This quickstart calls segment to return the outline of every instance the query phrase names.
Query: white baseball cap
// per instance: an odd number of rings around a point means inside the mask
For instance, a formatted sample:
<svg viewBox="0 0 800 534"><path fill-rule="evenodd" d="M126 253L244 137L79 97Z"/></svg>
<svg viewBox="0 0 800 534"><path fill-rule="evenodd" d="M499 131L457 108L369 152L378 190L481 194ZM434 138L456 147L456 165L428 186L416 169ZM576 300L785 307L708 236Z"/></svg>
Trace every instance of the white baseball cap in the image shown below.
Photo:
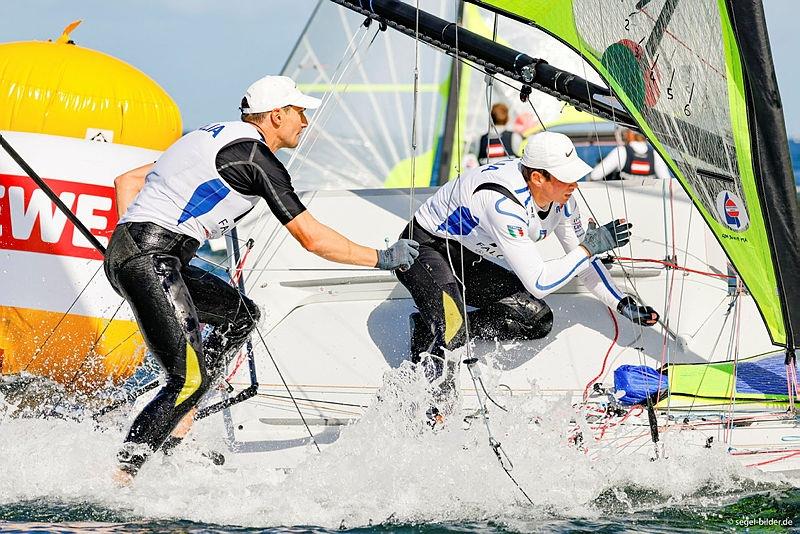
<svg viewBox="0 0 800 534"><path fill-rule="evenodd" d="M576 182L589 173L593 168L578 157L573 142L565 135L560 133L544 131L529 138L522 157L522 164L529 168L546 170L558 180L565 183L572 183Z"/></svg>
<svg viewBox="0 0 800 534"><path fill-rule="evenodd" d="M291 105L309 109L315 109L321 104L321 100L304 94L296 88L296 83L291 78L284 76L265 76L249 86L242 99L240 111L247 114L267 112L276 109Z"/></svg>

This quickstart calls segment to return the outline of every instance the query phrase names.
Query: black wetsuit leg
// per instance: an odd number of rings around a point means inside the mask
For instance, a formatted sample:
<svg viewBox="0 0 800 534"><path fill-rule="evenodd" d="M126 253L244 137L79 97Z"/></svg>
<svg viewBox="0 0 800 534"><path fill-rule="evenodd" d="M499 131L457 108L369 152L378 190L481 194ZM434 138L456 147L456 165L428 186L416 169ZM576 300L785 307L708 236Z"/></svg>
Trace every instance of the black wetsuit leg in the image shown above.
<svg viewBox="0 0 800 534"><path fill-rule="evenodd" d="M129 303L148 347L166 371L167 383L134 421L119 456L121 467L133 475L151 452L158 449L178 423L209 388L214 374L225 366L219 361L243 343L258 318L258 308L250 301L239 296L239 292L224 281L187 265L199 245L193 238L170 232L151 223L130 223L118 226L109 244L105 262L106 273L112 285ZM200 319L216 326L207 341L211 344L206 352L201 340ZM200 309L196 308L195 300L201 303Z"/></svg>
<svg viewBox="0 0 800 534"><path fill-rule="evenodd" d="M181 270L182 277L192 297L200 322L215 327L206 337L203 344L207 368L212 379L219 377L227 363L233 358L255 328L260 317L260 311L253 301L239 292L234 286L222 279L196 266L190 265Z"/></svg>
<svg viewBox="0 0 800 534"><path fill-rule="evenodd" d="M420 313L420 324L415 327L430 328L429 343L412 340L412 362L418 362L421 350L441 357L442 348L452 350L463 345L466 338L466 327L468 323L471 336L488 339L535 338L546 336L552 326L552 313L544 301L531 296L514 273L460 246L456 239L446 240L429 233L415 222L412 238L420 243L420 256L407 272L397 272L398 279L410 292ZM451 263L460 277L463 264L467 304L480 309L468 313L465 322L461 284L454 275ZM401 236L409 236L407 227Z"/></svg>

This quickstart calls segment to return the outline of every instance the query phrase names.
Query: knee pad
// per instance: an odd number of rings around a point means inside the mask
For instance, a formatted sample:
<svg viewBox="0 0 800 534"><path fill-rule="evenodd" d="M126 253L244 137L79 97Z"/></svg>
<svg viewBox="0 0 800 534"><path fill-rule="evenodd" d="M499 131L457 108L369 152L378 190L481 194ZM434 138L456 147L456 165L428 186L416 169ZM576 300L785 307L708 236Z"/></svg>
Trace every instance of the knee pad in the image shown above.
<svg viewBox="0 0 800 534"><path fill-rule="evenodd" d="M485 339L491 339L496 338L508 340L515 339L539 339L544 337L552 331L553 321L553 314L551 308L542 300L536 298L526 292L519 292L474 312L470 313L471 324L475 335Z"/></svg>
<svg viewBox="0 0 800 534"><path fill-rule="evenodd" d="M246 320L241 321L248 324L248 331L252 331L260 320L261 314L260 310L257 304L253 301L247 297L242 296L242 300L246 308L245 312Z"/></svg>

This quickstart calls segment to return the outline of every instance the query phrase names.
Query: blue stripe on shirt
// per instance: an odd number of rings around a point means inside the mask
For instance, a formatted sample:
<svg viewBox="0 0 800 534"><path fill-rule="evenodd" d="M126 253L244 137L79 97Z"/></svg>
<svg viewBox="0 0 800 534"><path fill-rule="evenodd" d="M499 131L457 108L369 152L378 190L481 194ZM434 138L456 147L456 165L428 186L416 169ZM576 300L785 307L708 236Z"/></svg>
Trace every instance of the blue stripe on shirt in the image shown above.
<svg viewBox="0 0 800 534"><path fill-rule="evenodd" d="M599 260L596 259L592 261L592 266L597 273L607 289L614 297L618 299L622 299L623 297L617 293L612 285L605 275L605 268L599 265Z"/></svg>
<svg viewBox="0 0 800 534"><path fill-rule="evenodd" d="M510 216L515 218L523 223L527 227L529 223L521 217L513 213L506 211L501 210L499 206L503 201L510 200L508 197L503 196L502 198L498 200L495 204L495 210L501 214Z"/></svg>

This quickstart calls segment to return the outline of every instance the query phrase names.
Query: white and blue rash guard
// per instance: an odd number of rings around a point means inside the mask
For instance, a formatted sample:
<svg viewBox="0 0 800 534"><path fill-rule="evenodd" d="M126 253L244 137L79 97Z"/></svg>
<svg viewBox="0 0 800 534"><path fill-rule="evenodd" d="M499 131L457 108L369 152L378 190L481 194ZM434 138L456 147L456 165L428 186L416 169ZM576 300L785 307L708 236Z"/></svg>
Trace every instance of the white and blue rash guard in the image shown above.
<svg viewBox="0 0 800 534"><path fill-rule="evenodd" d="M282 224L286 224L306 209L294 191L289 173L264 142L257 128L251 124L243 122L222 122L208 125L186 134L163 153L147 176L143 187L118 224L129 222L151 222L176 233L188 235L200 241L221 236L240 221L263 197L271 211Z"/></svg>
<svg viewBox="0 0 800 534"><path fill-rule="evenodd" d="M535 204L521 173L519 160L507 160L469 170L459 178L444 185L418 209L415 215L417 222L430 233L444 238L457 239L468 249L486 259L514 272L532 295L542 298L564 286L576 275L589 290L606 305L614 308L623 296L611 279L602 263L596 258L588 258L585 251L579 245L585 233L576 201L572 198L564 205L553 204L541 211ZM560 258L544 261L535 243L555 233L566 253ZM519 200L519 205L498 191L491 190L474 191L483 183L494 183L503 186Z"/></svg>

